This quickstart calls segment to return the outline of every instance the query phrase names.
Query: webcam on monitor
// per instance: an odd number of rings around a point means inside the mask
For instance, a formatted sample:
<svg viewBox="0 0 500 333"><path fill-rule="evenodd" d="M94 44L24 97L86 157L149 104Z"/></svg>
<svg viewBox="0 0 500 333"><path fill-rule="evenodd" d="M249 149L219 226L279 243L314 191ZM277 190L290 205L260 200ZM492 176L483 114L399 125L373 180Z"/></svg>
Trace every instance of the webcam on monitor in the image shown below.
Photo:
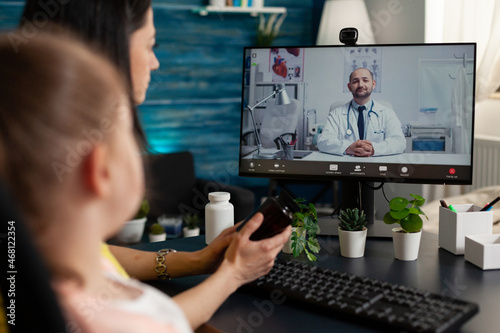
<svg viewBox="0 0 500 333"><path fill-rule="evenodd" d="M355 46L358 39L358 31L357 29L352 27L348 27L348 28L342 28L339 34L339 38L340 42L348 46Z"/></svg>

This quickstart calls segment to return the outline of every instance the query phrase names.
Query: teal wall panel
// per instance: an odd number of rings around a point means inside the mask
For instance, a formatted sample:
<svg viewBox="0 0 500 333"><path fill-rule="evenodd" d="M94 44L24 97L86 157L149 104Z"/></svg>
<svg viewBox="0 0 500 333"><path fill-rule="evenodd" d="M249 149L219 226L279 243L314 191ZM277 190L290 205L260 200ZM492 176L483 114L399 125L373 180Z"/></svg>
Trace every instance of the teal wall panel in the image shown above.
<svg viewBox="0 0 500 333"><path fill-rule="evenodd" d="M247 14L212 14L201 16L192 12L195 7L205 5L208 1L195 0L173 1L153 1L158 47L155 51L160 62L160 69L152 74L151 82L146 102L138 108L149 142L155 152L170 152L188 150L194 154L197 176L205 178L228 182L235 185L253 186L266 184L267 180L245 178L237 176L237 167L241 105L241 88L243 57L243 47L255 45L257 27L260 20ZM265 6L283 6L287 8L288 14L273 45L312 45L315 32L313 28L314 6L315 0L265 0ZM23 1L0 1L0 29L14 29L22 11Z"/></svg>

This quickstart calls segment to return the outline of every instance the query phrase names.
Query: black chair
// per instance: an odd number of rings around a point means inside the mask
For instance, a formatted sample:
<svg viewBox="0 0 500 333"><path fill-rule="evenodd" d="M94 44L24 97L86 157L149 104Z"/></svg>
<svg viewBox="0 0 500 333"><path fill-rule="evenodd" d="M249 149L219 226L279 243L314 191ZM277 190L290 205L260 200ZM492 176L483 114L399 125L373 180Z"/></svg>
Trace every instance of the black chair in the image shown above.
<svg viewBox="0 0 500 333"><path fill-rule="evenodd" d="M175 153L151 155L147 164L148 196L150 203L151 209L148 217L152 220L163 214L175 215L189 213L196 213L203 217L205 205L209 202L208 197L208 193L216 191L220 191L229 192L231 196L230 202L234 205L235 222L240 221L252 213L255 208L255 196L253 192L247 189L241 187L224 184L209 180L196 178L193 155L188 151Z"/></svg>
<svg viewBox="0 0 500 333"><path fill-rule="evenodd" d="M6 312L7 321L14 319L15 325L8 325L9 332L66 332L67 327L54 292L50 285L49 274L36 248L20 214L16 210L14 204L5 188L0 183L0 221L1 229L0 234L1 254L15 254L12 256L2 255L2 273L7 276L0 278L0 285L3 301L3 308Z"/></svg>

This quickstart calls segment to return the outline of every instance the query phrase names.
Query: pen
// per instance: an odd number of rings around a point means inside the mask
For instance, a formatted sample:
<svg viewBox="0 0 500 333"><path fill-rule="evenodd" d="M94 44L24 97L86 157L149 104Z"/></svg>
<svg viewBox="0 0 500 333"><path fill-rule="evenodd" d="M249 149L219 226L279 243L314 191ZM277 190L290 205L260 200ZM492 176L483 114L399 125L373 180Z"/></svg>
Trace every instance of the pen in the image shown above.
<svg viewBox="0 0 500 333"><path fill-rule="evenodd" d="M451 205L448 206L448 207L452 212L456 212L457 213L456 209Z"/></svg>
<svg viewBox="0 0 500 333"><path fill-rule="evenodd" d="M441 206L445 208L448 208L448 206L444 200L442 198L440 201Z"/></svg>
<svg viewBox="0 0 500 333"><path fill-rule="evenodd" d="M281 136L279 136L279 140L282 146L282 147L286 146L286 142L284 140Z"/></svg>
<svg viewBox="0 0 500 333"><path fill-rule="evenodd" d="M499 196L490 203L483 207L480 211L486 211L488 210L495 204L500 200L500 196Z"/></svg>

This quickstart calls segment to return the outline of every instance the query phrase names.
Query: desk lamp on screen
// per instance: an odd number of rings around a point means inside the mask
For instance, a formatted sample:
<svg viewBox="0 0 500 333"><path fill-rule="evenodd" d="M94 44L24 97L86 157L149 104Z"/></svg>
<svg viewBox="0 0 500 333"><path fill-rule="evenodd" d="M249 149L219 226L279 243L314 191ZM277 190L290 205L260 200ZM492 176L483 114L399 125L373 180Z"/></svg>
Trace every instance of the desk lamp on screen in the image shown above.
<svg viewBox="0 0 500 333"><path fill-rule="evenodd" d="M248 105L247 108L251 117L253 128L254 133L257 145L257 153L252 156L256 159L276 159L276 153L261 153L262 143L257 125L255 120L254 111L257 107L261 105L271 98L276 96L276 101L275 105L287 105L291 103L291 102L285 89L285 84L276 84L274 87L273 92L259 101L253 106Z"/></svg>
<svg viewBox="0 0 500 333"><path fill-rule="evenodd" d="M286 159L273 148L260 146L256 155L240 154L238 171L241 176L281 179L342 181L341 209L359 207L364 210L369 221L368 236L391 237L391 227L380 221L374 222L374 193L373 182L388 183L451 184L467 185L472 183L472 164L476 47L475 43L352 45L261 48L249 47L244 49L244 63L251 59L252 66L244 66L241 121L241 152L249 148L244 140L244 129L249 127L249 113L259 142L257 125L254 119L266 114L266 107L248 107L250 113L244 108L250 100L258 100L265 87L274 86L286 87L290 97L300 105L300 118L297 126L294 159ZM362 137L371 145L370 155L360 158L347 148ZM321 234L333 234L337 232L338 221L329 216L320 219ZM352 72L361 72L373 82L369 88L351 81ZM364 114L363 123L359 123L358 114ZM316 119L308 119L312 113ZM353 87L362 86L359 91Z"/></svg>

